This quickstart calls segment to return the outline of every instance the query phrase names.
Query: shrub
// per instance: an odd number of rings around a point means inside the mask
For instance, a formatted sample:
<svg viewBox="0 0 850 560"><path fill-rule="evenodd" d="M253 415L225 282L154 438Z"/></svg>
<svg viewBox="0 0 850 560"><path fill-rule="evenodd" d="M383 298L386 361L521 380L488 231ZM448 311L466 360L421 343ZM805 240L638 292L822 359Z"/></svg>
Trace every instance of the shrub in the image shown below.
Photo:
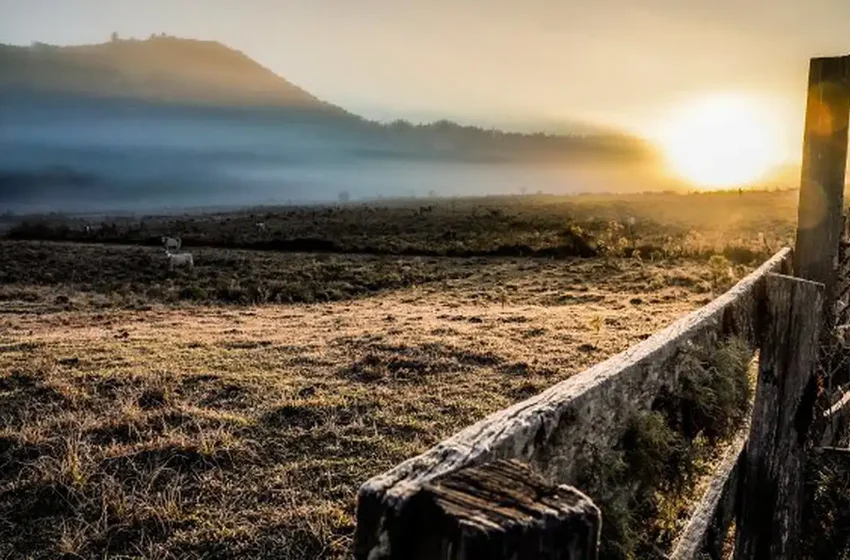
<svg viewBox="0 0 850 560"><path fill-rule="evenodd" d="M713 441L730 436L743 420L748 411L752 393L751 382L748 375L751 353L746 344L738 339L731 340L710 352L698 347L682 357L682 372L680 376L680 406L684 420L682 430L692 438L702 432Z"/></svg>
<svg viewBox="0 0 850 560"><path fill-rule="evenodd" d="M738 245L734 246L728 246L723 249L723 256L731 262L737 264L748 265L763 260L770 256L763 246L756 250L750 249L750 248Z"/></svg>
<svg viewBox="0 0 850 560"><path fill-rule="evenodd" d="M247 303L249 300L249 295L237 279L224 279L222 278L217 281L216 294L217 299L227 302L238 303Z"/></svg>
<svg viewBox="0 0 850 560"><path fill-rule="evenodd" d="M695 346L680 353L676 360L678 384L657 398L651 410L633 413L618 447L608 450L592 449L579 471L576 483L602 509L603 519L600 558L604 560L632 560L656 556L659 549L670 548L677 533L679 519L690 498L688 493L698 477L704 473L707 463L718 443L732 435L741 424L748 411L752 392L749 368L752 352L745 343L736 338L709 346Z"/></svg>
<svg viewBox="0 0 850 560"><path fill-rule="evenodd" d="M710 257L708 263L710 271L712 284L716 291L721 291L729 286L732 277L731 270L731 264L725 256L717 254Z"/></svg>
<svg viewBox="0 0 850 560"><path fill-rule="evenodd" d="M204 289L199 286L195 285L191 285L183 288L180 292L180 299L198 301L206 301L208 298L208 293Z"/></svg>

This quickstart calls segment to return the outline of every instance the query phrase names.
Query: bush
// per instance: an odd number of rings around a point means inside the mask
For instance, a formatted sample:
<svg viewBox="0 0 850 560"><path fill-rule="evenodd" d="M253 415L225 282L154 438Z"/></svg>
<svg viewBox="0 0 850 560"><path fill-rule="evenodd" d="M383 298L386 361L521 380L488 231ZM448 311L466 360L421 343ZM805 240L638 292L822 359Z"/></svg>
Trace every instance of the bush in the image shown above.
<svg viewBox="0 0 850 560"><path fill-rule="evenodd" d="M192 286L187 286L182 289L179 294L180 299L198 301L206 301L208 298L208 292L199 286L195 285L190 285Z"/></svg>
<svg viewBox="0 0 850 560"><path fill-rule="evenodd" d="M646 414L636 415L631 419L630 425L623 439L623 447L626 451L626 458L629 475L646 486L664 486L668 483L682 477L681 466L689 457L689 442L683 433L676 431L661 413L654 411Z"/></svg>
<svg viewBox="0 0 850 560"><path fill-rule="evenodd" d="M736 246L728 246L723 249L723 256L731 262L737 264L748 265L762 261L771 256L766 252L765 248L760 248L756 250L742 246Z"/></svg>
<svg viewBox="0 0 850 560"><path fill-rule="evenodd" d="M220 278L217 283L216 292L217 299L227 302L238 303L247 303L249 300L249 294L236 278L228 279Z"/></svg>
<svg viewBox="0 0 850 560"><path fill-rule="evenodd" d="M712 442L730 436L743 420L747 413L752 395L752 388L748 373L751 354L746 344L737 339L733 339L711 352L698 348L683 356L682 363L680 405L682 420L681 430L691 438L703 432Z"/></svg>
<svg viewBox="0 0 850 560"><path fill-rule="evenodd" d="M657 550L669 548L677 534L677 523L689 500L688 491L705 471L706 465L718 443L734 434L747 415L752 392L749 368L752 352L745 343L736 338L710 346L695 346L677 356L678 385L657 398L651 410L633 414L619 445L611 450L592 450L586 462L579 469L577 485L590 496L602 511L603 520L600 558L604 560L632 560L657 556Z"/></svg>
<svg viewBox="0 0 850 560"><path fill-rule="evenodd" d="M714 255L709 258L708 264L710 269L712 285L716 291L723 291L729 287L732 279L731 264L725 256L721 255Z"/></svg>

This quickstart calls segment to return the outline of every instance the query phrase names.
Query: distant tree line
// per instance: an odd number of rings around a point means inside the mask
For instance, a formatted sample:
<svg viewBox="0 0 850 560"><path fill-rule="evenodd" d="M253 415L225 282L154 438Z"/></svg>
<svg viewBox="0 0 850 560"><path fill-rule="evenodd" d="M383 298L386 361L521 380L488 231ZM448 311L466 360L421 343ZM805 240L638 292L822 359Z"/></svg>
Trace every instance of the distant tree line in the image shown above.
<svg viewBox="0 0 850 560"><path fill-rule="evenodd" d="M433 122L416 124L402 118L389 123L374 123L384 129L408 138L425 137L434 138L446 143L444 147L450 151L462 146L465 149L476 148L501 152L509 152L516 155L585 155L589 154L637 159L655 156L654 150L650 144L641 139L623 134L588 135L584 134L563 134L511 132L501 130L470 125L464 125L444 119Z"/></svg>
<svg viewBox="0 0 850 560"><path fill-rule="evenodd" d="M159 33L152 33L148 36L148 40L151 41L161 39L177 39L177 37L168 35L164 32ZM128 39L122 39L117 32L113 31L110 36L110 42L115 43L119 42L123 40L131 41L135 41L136 39L132 37Z"/></svg>

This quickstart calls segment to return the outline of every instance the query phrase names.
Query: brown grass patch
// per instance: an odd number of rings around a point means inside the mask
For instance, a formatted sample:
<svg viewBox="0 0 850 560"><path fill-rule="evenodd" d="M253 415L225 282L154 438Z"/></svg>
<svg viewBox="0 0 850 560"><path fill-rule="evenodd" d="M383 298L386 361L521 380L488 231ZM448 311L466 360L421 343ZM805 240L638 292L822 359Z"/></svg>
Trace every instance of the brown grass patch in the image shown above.
<svg viewBox="0 0 850 560"><path fill-rule="evenodd" d="M54 299L12 302L17 307L0 313L0 515L0 557L265 558L344 558L349 550L357 489L366 479L430 447L443 438L494 411L532 395L644 337L695 306L701 296L692 284L649 288L645 278L671 273L672 265L626 260L613 267L594 260L559 261L505 259L440 262L441 279L365 298L310 305L270 305L245 308L209 306L91 309L43 311ZM678 263L675 269L699 279L709 273L701 263ZM500 286L508 286L506 298L492 293ZM564 298L566 294L594 296L583 300ZM645 299L639 307L627 302L636 296ZM71 290L70 302L85 297ZM669 296L652 303L648 295Z"/></svg>

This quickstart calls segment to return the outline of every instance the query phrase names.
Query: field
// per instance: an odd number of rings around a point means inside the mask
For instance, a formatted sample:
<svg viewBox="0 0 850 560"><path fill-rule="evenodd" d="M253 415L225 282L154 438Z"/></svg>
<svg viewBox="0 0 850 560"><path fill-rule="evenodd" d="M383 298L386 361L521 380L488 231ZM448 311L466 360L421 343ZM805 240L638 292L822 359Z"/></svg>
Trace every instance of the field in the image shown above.
<svg viewBox="0 0 850 560"><path fill-rule="evenodd" d="M688 256L704 258L719 252L736 262L746 263L772 253L793 236L796 217L797 190L777 191L719 192L685 195L654 193L631 195L588 195L564 197L546 195L465 199L419 199L379 201L331 206L261 208L250 211L217 214L154 216L132 215L71 218L60 215L9 218L7 236L14 239L139 244L159 247L161 234L180 236L186 246L272 250L292 252L474 257L489 256L556 257L604 255L615 256L638 254L644 259ZM260 231L256 224L266 224Z"/></svg>
<svg viewBox="0 0 850 560"><path fill-rule="evenodd" d="M201 232L187 235L198 265L194 271L167 271L161 252L144 242L174 228L174 217L129 220L104 238L66 242L78 231L55 216L13 231L15 239L0 242L0 548L0 558L343 558L349 550L357 488L362 482L488 414L531 395L639 341L724 290L794 229L783 217L766 219L765 200L786 201L787 192L681 196L677 218L650 220L655 195L598 201L591 211L566 198L514 203L514 199L431 203L431 211L400 204L383 208L386 239L367 229L361 244L395 249L356 253L351 225L335 229L319 220L309 237L335 243L345 251L304 253L256 250L252 227L259 214L179 218L194 220ZM452 213L459 214L453 226L466 247L481 253L507 246L556 247L566 226L595 250L597 257L485 256L443 257L439 233ZM707 206L719 208L733 196L749 213L735 218L736 228L705 218ZM352 225L369 209L332 209L322 220ZM243 220L238 243L216 237L215 223ZM537 245L501 221L554 225L538 228ZM268 210L262 216L273 232L292 216ZM499 218L488 240L482 216ZM657 255L634 253L639 246L654 246ZM694 228L684 226L686 207L694 217ZM146 239L131 237L143 221Z"/></svg>

